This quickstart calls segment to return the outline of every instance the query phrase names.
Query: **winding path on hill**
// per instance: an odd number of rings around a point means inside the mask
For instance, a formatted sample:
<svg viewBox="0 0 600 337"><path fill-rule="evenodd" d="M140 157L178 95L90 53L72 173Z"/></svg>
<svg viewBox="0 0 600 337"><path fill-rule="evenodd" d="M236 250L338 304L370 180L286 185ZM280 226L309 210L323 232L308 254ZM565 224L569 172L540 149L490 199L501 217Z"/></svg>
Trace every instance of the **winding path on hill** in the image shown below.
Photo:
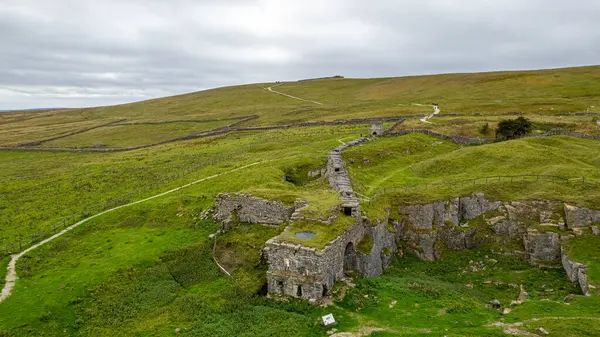
<svg viewBox="0 0 600 337"><path fill-rule="evenodd" d="M13 254L7 268L8 271L5 280L5 284L0 295L0 303L7 299L11 295L17 279L16 268L16 264L21 257L29 252L65 234L83 224L93 219L113 211L145 202L180 190L195 184L209 180L231 173L251 167L259 164L283 159L282 158L278 159L259 161L234 169L197 180L192 182L170 190L141 200L109 209L82 220L66 228L60 232L17 254Z"/></svg>
<svg viewBox="0 0 600 337"><path fill-rule="evenodd" d="M439 106L434 104L433 106L434 112L430 115L424 117L420 119L421 122L428 123L432 123L428 121L430 120L429 119L433 118L434 116L439 114L440 112Z"/></svg>
<svg viewBox="0 0 600 337"><path fill-rule="evenodd" d="M266 90L276 94L282 95L290 98L307 102L313 103L319 105L323 105L323 103L318 102L306 99L301 98L287 94L271 89L274 87L277 87L283 85L283 83L272 86L265 89Z"/></svg>

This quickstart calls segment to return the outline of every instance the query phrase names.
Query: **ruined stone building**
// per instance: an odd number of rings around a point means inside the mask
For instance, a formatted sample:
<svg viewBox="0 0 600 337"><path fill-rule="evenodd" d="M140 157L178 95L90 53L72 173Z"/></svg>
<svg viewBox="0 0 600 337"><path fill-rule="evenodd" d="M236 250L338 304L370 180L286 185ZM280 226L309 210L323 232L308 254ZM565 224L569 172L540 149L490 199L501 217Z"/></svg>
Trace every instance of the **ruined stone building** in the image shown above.
<svg viewBox="0 0 600 337"><path fill-rule="evenodd" d="M383 135L385 130L384 131L383 121L372 121L370 124L369 136L373 137L374 136L379 136Z"/></svg>

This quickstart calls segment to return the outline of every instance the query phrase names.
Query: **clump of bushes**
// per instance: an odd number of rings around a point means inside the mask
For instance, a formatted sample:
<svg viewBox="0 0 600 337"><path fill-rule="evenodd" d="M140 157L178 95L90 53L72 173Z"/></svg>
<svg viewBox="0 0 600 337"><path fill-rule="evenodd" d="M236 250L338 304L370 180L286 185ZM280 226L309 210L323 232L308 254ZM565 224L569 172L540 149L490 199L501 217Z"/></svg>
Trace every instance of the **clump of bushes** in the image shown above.
<svg viewBox="0 0 600 337"><path fill-rule="evenodd" d="M506 140L518 138L526 135L530 133L533 129L533 125L529 119L523 117L519 117L515 119L501 120L498 124L496 131L496 138L502 140Z"/></svg>

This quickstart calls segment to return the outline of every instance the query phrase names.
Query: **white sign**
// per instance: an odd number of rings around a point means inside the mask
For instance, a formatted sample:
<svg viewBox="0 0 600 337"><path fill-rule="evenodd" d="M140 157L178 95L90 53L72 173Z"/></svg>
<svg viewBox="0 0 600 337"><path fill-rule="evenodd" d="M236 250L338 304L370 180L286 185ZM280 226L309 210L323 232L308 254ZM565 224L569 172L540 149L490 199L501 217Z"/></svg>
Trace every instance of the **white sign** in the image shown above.
<svg viewBox="0 0 600 337"><path fill-rule="evenodd" d="M331 314L329 314L325 316L322 316L322 320L324 325L326 326L331 325L336 323L336 322L333 315Z"/></svg>

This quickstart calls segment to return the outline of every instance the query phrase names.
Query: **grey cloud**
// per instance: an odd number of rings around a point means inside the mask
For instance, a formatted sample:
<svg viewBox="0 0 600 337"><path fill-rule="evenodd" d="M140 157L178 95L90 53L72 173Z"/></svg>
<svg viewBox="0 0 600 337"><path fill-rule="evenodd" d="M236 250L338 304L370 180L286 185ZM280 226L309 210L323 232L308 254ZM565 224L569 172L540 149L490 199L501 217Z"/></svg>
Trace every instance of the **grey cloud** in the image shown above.
<svg viewBox="0 0 600 337"><path fill-rule="evenodd" d="M397 76L445 72L556 67L598 63L600 52L600 2L593 0L570 2L559 0L482 0L414 1L306 0L302 1L280 0L193 1L123 0L92 1L88 0L0 0L0 109L52 106L88 106L120 103L226 85L342 74L349 77Z"/></svg>

